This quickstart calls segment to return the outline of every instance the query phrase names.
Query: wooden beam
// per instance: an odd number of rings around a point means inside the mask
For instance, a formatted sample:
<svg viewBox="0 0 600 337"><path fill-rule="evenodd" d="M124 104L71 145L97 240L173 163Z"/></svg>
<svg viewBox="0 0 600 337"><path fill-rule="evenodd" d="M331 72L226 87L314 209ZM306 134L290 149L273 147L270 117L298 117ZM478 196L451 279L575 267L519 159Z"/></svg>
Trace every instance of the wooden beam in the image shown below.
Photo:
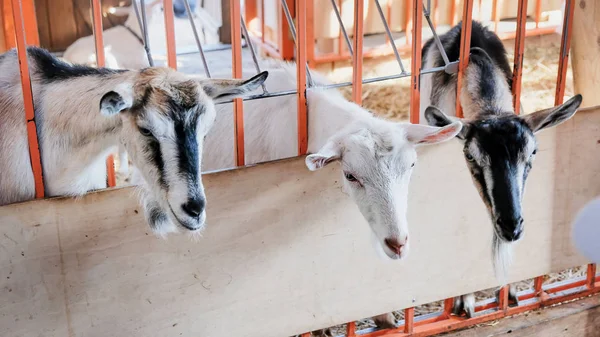
<svg viewBox="0 0 600 337"><path fill-rule="evenodd" d="M36 17L34 0L21 0L22 5L22 15L24 22L26 41L27 45L32 45L39 46L39 36ZM5 49L16 48L15 33L15 25L12 16L12 6L10 0L1 0L2 4L1 8L2 12L2 19Z"/></svg>
<svg viewBox="0 0 600 337"><path fill-rule="evenodd" d="M493 228L472 181L462 157L462 145L456 140L439 145L421 148L411 183L408 210L411 250L405 261L384 260L372 246L370 229L352 200L341 191L340 168L332 164L315 173L305 169L304 157L202 176L208 199L208 226L197 242L184 235L171 235L166 241L151 235L132 188L103 191L75 199L48 199L0 207L0 299L0 336L31 336L45 330L45 337L90 335L99 330L105 336L176 336L194 331L197 335L216 337L228 336L263 337L267 325L269 336L289 336L499 285L491 267L490 248ZM577 252L570 239L571 221L580 208L600 193L600 156L589 156L596 151L600 124L600 109L580 112L560 126L538 133L539 148L524 197L525 237L515 245L514 262L507 281L512 282L587 263Z"/></svg>
<svg viewBox="0 0 600 337"><path fill-rule="evenodd" d="M574 19L572 22L572 56L571 60L575 93L579 93L583 95L582 107L588 107L600 105L600 96L595 88L600 87L600 54L598 50L600 47L600 17L600 2L596 1L576 1L574 8Z"/></svg>
<svg viewBox="0 0 600 337"><path fill-rule="evenodd" d="M221 0L221 6L222 24L219 30L219 38L221 43L226 44L231 44L232 39L231 30L231 22L230 1L228 0ZM248 20L248 24L250 24L249 22Z"/></svg>

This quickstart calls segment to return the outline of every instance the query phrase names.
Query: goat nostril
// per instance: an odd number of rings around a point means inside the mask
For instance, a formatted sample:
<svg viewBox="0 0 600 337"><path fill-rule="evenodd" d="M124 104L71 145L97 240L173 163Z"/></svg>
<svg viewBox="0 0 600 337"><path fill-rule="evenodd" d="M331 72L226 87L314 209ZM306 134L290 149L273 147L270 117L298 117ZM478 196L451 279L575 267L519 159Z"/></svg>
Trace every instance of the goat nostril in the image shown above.
<svg viewBox="0 0 600 337"><path fill-rule="evenodd" d="M202 197L201 199L191 199L185 204L181 206L184 212L190 216L195 218L201 216L199 215L203 212L205 205L205 201Z"/></svg>
<svg viewBox="0 0 600 337"><path fill-rule="evenodd" d="M503 226L503 222L501 218L499 218L496 220L496 224L499 226Z"/></svg>
<svg viewBox="0 0 600 337"><path fill-rule="evenodd" d="M384 241L386 245L390 250L399 255L400 255L403 247L403 245L398 242L398 240L391 238L386 238Z"/></svg>

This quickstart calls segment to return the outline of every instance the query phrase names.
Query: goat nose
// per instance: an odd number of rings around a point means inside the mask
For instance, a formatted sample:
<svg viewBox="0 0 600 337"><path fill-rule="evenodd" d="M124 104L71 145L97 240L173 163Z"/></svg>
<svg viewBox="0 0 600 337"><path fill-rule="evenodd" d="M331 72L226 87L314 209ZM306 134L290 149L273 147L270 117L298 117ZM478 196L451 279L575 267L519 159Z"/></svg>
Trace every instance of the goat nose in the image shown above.
<svg viewBox="0 0 600 337"><path fill-rule="evenodd" d="M387 247L393 252L399 255L401 254L402 249L404 245L400 244L400 243L397 239L391 238L386 238L384 241Z"/></svg>
<svg viewBox="0 0 600 337"><path fill-rule="evenodd" d="M195 218L199 217L202 212L204 211L205 205L205 199L203 198L200 198L196 199L189 199L187 203L186 203L181 206L184 212L190 216Z"/></svg>

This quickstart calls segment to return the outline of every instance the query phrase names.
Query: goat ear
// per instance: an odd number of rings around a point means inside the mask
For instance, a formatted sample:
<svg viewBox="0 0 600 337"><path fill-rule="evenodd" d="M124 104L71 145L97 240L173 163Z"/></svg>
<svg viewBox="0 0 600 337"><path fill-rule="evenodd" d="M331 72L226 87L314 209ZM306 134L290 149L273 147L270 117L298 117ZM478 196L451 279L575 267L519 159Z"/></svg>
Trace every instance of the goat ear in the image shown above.
<svg viewBox="0 0 600 337"><path fill-rule="evenodd" d="M572 117L576 112L582 101L582 95L578 94L573 97L561 105L551 108L535 112L521 117L528 125L534 133L546 128L558 125Z"/></svg>
<svg viewBox="0 0 600 337"><path fill-rule="evenodd" d="M103 95L100 101L100 111L102 115L109 116L113 116L127 109L131 108L133 99L131 97L127 97L114 91L110 91Z"/></svg>
<svg viewBox="0 0 600 337"><path fill-rule="evenodd" d="M326 145L321 148L318 153L308 155L305 161L307 168L311 171L315 171L322 168L327 165L341 158L341 145L337 144L330 140Z"/></svg>
<svg viewBox="0 0 600 337"><path fill-rule="evenodd" d="M459 120L442 127L414 124L407 124L405 127L407 139L410 142L416 145L426 145L444 142L453 138L458 135L464 125Z"/></svg>
<svg viewBox="0 0 600 337"><path fill-rule="evenodd" d="M254 90L264 83L268 76L268 71L264 71L247 80L237 79L230 79L226 80L222 79L205 79L201 80L201 84L206 94L215 100L220 101L226 100L242 96Z"/></svg>
<svg viewBox="0 0 600 337"><path fill-rule="evenodd" d="M462 122L459 118L453 117L448 116L444 113L438 108L434 106L428 106L425 111L425 118L427 122L430 126L443 127L451 124L458 121ZM465 138L468 130L468 124L464 123L460 131L456 136L458 138L462 140Z"/></svg>

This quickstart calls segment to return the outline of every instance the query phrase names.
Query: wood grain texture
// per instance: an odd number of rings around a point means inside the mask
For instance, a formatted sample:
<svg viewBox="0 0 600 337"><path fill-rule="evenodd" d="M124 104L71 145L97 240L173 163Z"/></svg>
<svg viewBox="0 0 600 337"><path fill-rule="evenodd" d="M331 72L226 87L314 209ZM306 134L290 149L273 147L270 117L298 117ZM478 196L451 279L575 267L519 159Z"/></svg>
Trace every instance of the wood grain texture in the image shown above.
<svg viewBox="0 0 600 337"><path fill-rule="evenodd" d="M600 2L587 0L576 1L572 30L572 56L571 60L573 72L574 89L576 93L581 93L583 97L582 107L588 107L600 105L600 94L599 96L596 89L600 84Z"/></svg>
<svg viewBox="0 0 600 337"><path fill-rule="evenodd" d="M208 228L196 243L184 235L174 235L163 241L149 232L130 188L93 193L78 199L50 199L0 207L0 336L125 336L185 336L192 332L197 336L287 336L495 286L490 255L492 226L466 169L459 142L455 140L438 146L423 147L411 182L409 203L410 255L401 262L381 258L372 246L370 230L353 202L341 190L339 169L336 164L317 172L309 172L300 158L202 176L208 197ZM529 179L524 201L525 237L516 245L515 262L508 280L515 281L587 263L576 251L570 239L570 220L586 202L600 194L600 110L579 113L563 125L540 133L538 155Z"/></svg>

